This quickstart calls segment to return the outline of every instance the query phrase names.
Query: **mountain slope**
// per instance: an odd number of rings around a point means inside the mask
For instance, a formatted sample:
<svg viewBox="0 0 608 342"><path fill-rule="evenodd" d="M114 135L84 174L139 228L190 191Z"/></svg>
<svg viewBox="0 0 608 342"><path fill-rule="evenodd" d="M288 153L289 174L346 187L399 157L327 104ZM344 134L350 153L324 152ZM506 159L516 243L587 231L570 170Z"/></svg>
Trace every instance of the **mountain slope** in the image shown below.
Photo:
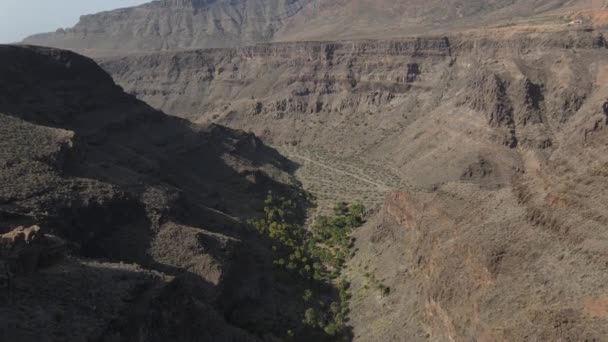
<svg viewBox="0 0 608 342"><path fill-rule="evenodd" d="M570 1L562 0L508 1L480 0L422 1L418 0L396 1L344 0L219 0L211 1L189 0L158 0L144 5L84 16L76 26L70 29L31 36L25 39L24 43L71 49L91 55L111 55L150 51L239 46L272 41L323 40L400 37L422 34L435 33L439 34L487 26L524 24L541 25L565 25L570 19L561 15L579 13L581 18L592 18L584 11L606 9L603 1Z"/></svg>
<svg viewBox="0 0 608 342"><path fill-rule="evenodd" d="M15 274L9 287L0 286L0 340L38 341L42 339L117 341L211 340L254 341L262 334L284 334L284 324L300 324L299 313L285 309L298 298L275 282L270 249L243 222L260 214L269 189L278 194L297 194L298 190L289 173L295 165L252 135L217 125L198 126L155 110L123 92L95 62L71 52L37 47L0 46L0 234L21 226L35 225L66 240L72 256L65 261L34 273ZM239 329L246 321L254 326L264 319L264 332ZM240 320L226 320L234 312ZM7 256L0 254L3 266Z"/></svg>
<svg viewBox="0 0 608 342"><path fill-rule="evenodd" d="M70 29L28 37L24 42L30 44L43 45L84 51L93 54L122 53L131 53L137 51L150 51L184 49L202 47L221 47L251 44L271 40L275 32L290 17L299 11L308 0L255 0L243 1L221 0L206 1L202 0L159 0L135 7L121 9L84 16L76 26Z"/></svg>
<svg viewBox="0 0 608 342"><path fill-rule="evenodd" d="M546 0L523 1L469 0L430 1L416 0L399 1L381 0L318 0L305 7L286 24L275 36L275 40L299 41L306 40L365 39L393 38L425 34L445 34L470 29L501 25L557 25L565 23L558 17L574 10L589 9L593 6L590 1Z"/></svg>

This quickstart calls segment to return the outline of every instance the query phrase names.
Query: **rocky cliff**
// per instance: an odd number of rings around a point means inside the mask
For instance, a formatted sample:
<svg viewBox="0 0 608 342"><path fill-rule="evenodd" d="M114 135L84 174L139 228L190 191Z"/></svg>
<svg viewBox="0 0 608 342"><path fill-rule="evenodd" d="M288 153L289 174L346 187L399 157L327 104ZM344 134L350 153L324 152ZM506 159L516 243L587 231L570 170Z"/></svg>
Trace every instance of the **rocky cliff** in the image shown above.
<svg viewBox="0 0 608 342"><path fill-rule="evenodd" d="M399 168L400 174L423 186L462 176L463 169L476 162L480 141L486 141L512 156L518 146L550 151L557 136L574 122L576 115L601 105L596 98L604 78L606 43L602 32L580 30L531 34L498 31L490 35L466 35L387 41L365 41L330 43L285 43L243 48L153 54L101 60L102 66L130 93L158 108L196 122L218 122L233 127L250 130L275 145L292 144L302 147L322 147L343 155L360 155ZM428 168L430 156L449 165L440 172L431 172ZM500 174L509 179L513 169Z"/></svg>
<svg viewBox="0 0 608 342"><path fill-rule="evenodd" d="M220 47L244 45L271 40L274 34L285 22L305 5L309 0L270 0L239 1L159 0L139 6L83 16L77 25L72 28L59 30L55 32L36 35L26 38L24 43L73 49L92 55L98 55L150 51L184 49L203 47Z"/></svg>
<svg viewBox="0 0 608 342"><path fill-rule="evenodd" d="M395 38L420 34L443 34L485 27L506 27L520 25L537 28L567 25L570 21L579 20L586 25L604 26L605 22L597 14L605 12L606 5L603 1L527 0L507 1L477 0L425 1L417 0L399 1L341 0L230 0L207 1L191 0L158 0L143 5L83 16L75 27L27 37L23 43L72 49L89 55L112 55L142 52L251 45L256 43L276 41L332 40L345 39L378 39Z"/></svg>

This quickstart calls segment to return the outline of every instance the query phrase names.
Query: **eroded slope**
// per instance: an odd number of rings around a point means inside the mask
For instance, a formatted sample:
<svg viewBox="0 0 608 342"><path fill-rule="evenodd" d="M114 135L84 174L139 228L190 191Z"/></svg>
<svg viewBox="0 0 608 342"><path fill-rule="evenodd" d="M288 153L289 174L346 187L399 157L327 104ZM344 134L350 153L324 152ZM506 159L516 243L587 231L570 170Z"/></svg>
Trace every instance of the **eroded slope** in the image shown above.
<svg viewBox="0 0 608 342"><path fill-rule="evenodd" d="M75 27L36 35L26 38L23 43L70 49L93 56L129 54L139 52L166 51L170 50L242 46L275 41L301 41L316 40L333 41L341 39L376 39L399 38L415 35L444 34L482 28L515 26L524 28L565 27L571 21L580 20L579 25L605 27L606 4L604 0L534 0L497 1L493 0L470 0L432 1L410 0L405 1L335 0L243 0L234 1L157 0L143 5L83 16Z"/></svg>
<svg viewBox="0 0 608 342"><path fill-rule="evenodd" d="M35 35L25 39L24 43L71 49L91 55L127 54L139 51L152 51L184 49L206 47L221 47L247 45L271 40L277 30L310 0L269 0L239 1L159 0L138 6L82 16L78 24L71 28L54 32Z"/></svg>
<svg viewBox="0 0 608 342"><path fill-rule="evenodd" d="M277 44L247 48L158 54L105 60L102 64L127 91L172 114L200 122L217 122L253 131L299 161L311 172L301 174L305 186L322 193L326 179L342 182L327 197L349 198L366 184L380 193L393 192L373 219L357 234L356 255L350 264L349 276L353 279L352 322L356 340L450 341L601 340L606 336L606 211L608 108L606 42L602 32L589 29L557 31L496 30L490 35L477 34L407 40Z"/></svg>

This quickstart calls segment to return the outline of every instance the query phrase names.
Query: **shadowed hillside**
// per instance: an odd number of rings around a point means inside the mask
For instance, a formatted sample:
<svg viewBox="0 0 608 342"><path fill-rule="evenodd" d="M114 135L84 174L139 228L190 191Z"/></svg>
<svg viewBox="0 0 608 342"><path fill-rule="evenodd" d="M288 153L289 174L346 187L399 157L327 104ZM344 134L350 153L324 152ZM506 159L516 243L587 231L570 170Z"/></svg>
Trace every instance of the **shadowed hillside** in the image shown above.
<svg viewBox="0 0 608 342"><path fill-rule="evenodd" d="M301 325L301 299L294 289L276 280L269 245L244 222L261 215L268 192L291 197L304 210L308 203L290 174L296 166L253 135L216 125L198 126L181 119L167 116L126 94L91 60L67 51L33 47L0 46L0 231L5 233L19 226L39 225L44 234L53 234L66 241L69 258L37 270L36 254L24 254L27 270L15 269L8 287L0 287L0 339L10 341L35 341L49 335L53 339L115 341L119 340L246 341L285 335L285 326L296 328ZM258 326L263 321L263 330L246 331L238 327Z"/></svg>

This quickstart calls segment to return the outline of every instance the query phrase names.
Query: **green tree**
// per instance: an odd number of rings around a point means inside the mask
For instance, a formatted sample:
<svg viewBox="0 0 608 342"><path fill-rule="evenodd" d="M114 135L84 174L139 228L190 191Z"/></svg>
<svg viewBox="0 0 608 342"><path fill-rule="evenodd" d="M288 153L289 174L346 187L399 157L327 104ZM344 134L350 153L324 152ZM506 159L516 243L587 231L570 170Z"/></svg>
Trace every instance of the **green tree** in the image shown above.
<svg viewBox="0 0 608 342"><path fill-rule="evenodd" d="M343 215L347 213L348 213L348 204L345 202L340 202L336 204L334 208L334 214L340 216L338 215Z"/></svg>
<svg viewBox="0 0 608 342"><path fill-rule="evenodd" d="M306 289L304 292L303 299L305 302L309 302L312 299L313 295L312 291L310 289Z"/></svg>
<svg viewBox="0 0 608 342"><path fill-rule="evenodd" d="M309 308L305 311L303 323L312 327L316 327L317 315L314 309L313 308Z"/></svg>
<svg viewBox="0 0 608 342"><path fill-rule="evenodd" d="M334 336L337 334L338 330L338 329L337 325L333 323L330 323L326 325L324 329L325 333L330 336Z"/></svg>
<svg viewBox="0 0 608 342"><path fill-rule="evenodd" d="M297 207L298 201L274 196L270 192L265 201L264 214L262 218L251 222L257 232L270 240L270 245L273 253L274 263L282 276L278 278L290 284L301 282L310 286L302 292L303 302L310 306L304 312L303 323L313 328L323 330L327 336L335 337L342 334L348 313L349 285L345 279L337 280L345 263L351 255L350 251L351 243L350 232L364 222L365 208L360 204L337 203L331 216L318 216L309 231L301 223L303 218ZM338 290L336 301L328 305L325 301L333 290Z"/></svg>
<svg viewBox="0 0 608 342"><path fill-rule="evenodd" d="M338 314L341 310L340 304L337 302L332 302L330 305L330 311L334 316Z"/></svg>

